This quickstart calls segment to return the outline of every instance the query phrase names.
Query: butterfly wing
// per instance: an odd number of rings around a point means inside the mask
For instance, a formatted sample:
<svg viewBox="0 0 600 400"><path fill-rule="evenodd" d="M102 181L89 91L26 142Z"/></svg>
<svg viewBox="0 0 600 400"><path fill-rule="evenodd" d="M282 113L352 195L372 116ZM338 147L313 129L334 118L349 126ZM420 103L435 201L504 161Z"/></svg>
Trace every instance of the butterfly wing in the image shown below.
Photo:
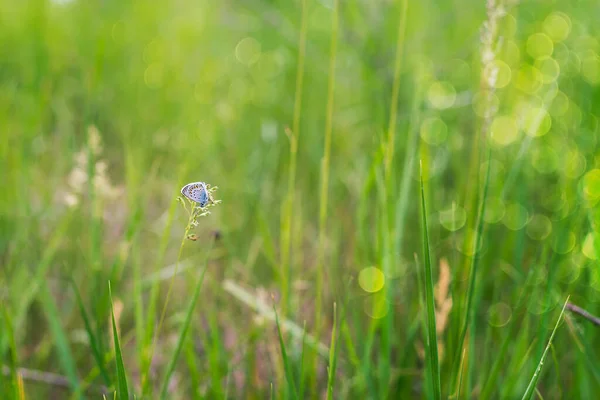
<svg viewBox="0 0 600 400"><path fill-rule="evenodd" d="M191 183L186 185L182 188L181 192L184 196L193 201L199 203L200 207L203 208L207 205L209 198L208 193L205 182L197 182L195 183Z"/></svg>
<svg viewBox="0 0 600 400"><path fill-rule="evenodd" d="M198 202L199 202L201 207L204 208L207 204L209 199L208 194L208 192L205 185L201 185L198 196L199 198Z"/></svg>
<svg viewBox="0 0 600 400"><path fill-rule="evenodd" d="M193 201L195 201L192 197L192 188L194 185L194 183L188 183L190 184L186 184L181 190L181 194L187 198Z"/></svg>

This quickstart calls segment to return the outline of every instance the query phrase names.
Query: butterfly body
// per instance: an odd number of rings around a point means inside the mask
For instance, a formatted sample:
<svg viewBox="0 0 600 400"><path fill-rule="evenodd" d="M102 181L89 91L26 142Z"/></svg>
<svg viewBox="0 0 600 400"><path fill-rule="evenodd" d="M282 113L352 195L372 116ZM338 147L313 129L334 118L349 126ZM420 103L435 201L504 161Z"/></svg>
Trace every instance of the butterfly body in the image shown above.
<svg viewBox="0 0 600 400"><path fill-rule="evenodd" d="M203 182L194 182L186 185L181 189L181 193L187 198L199 204L202 209L211 202L214 202L210 193L210 185Z"/></svg>

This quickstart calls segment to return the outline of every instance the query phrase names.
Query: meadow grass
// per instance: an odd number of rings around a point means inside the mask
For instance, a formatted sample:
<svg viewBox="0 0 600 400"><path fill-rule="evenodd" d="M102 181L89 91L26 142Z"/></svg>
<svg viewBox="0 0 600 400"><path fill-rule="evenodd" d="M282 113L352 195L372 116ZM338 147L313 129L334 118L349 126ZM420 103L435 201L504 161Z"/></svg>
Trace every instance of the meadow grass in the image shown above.
<svg viewBox="0 0 600 400"><path fill-rule="evenodd" d="M556 3L489 0L477 3L462 0L345 2L339 0L248 2L0 1L0 245L0 399L165 398L382 399L393 398L593 398L600 388L599 364L600 266L600 51L597 1ZM212 194L221 202L200 218L190 203L178 200L183 184L200 180L220 188Z"/></svg>

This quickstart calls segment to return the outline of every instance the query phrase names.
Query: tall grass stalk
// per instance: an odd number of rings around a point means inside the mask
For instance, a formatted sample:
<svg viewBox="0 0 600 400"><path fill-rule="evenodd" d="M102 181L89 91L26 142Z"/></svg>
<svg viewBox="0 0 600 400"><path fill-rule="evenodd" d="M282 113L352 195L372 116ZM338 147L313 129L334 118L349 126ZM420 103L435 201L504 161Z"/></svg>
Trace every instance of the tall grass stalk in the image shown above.
<svg viewBox="0 0 600 400"><path fill-rule="evenodd" d="M174 370L182 349L185 342L186 336L189 329L192 318L192 314L196 305L208 266L210 257L214 243L214 239L210 242L212 243L208 251L204 267L195 285L193 294L187 309L184 321L180 329L176 347L171 356L162 384L160 398L162 399L166 398L168 385L172 374Z"/></svg>
<svg viewBox="0 0 600 400"><path fill-rule="evenodd" d="M47 281L43 281L40 290L40 300L47 318L48 322L54 341L57 350L58 362L66 374L68 378L75 397L80 398L82 397L78 374L74 355L69 342L69 339L60 318L59 309L49 290Z"/></svg>
<svg viewBox="0 0 600 400"><path fill-rule="evenodd" d="M425 292L427 323L426 325L427 331L427 344L426 349L430 375L430 383L431 385L430 392L436 400L441 400L441 388L440 373L438 353L436 321L435 312L434 286L429 244L429 238L427 222L427 212L424 189L422 164L421 166L420 179L421 207L422 209L422 228L423 254L425 270Z"/></svg>
<svg viewBox="0 0 600 400"><path fill-rule="evenodd" d="M553 330L548 342L542 355L534 373L524 394L522 398L523 400L527 400L531 399L533 395L536 390L537 383L540 377L542 368L549 349L552 344L555 334L559 325L563 318L564 312L568 303L569 297L567 297Z"/></svg>
<svg viewBox="0 0 600 400"><path fill-rule="evenodd" d="M395 228L393 192L393 184L392 180L393 172L392 167L395 150L395 139L397 132L398 101L400 89L400 80L403 58L403 53L405 37L408 0L402 0L400 6L400 16L398 26L393 80L389 114L389 120L384 160L385 192L384 190L385 202L383 212L383 235L384 245L381 266L385 277L390 277L398 254L394 252L395 246ZM383 327L384 335L382 354L382 374L381 378L382 394L386 398L389 385L394 321L394 312L389 312L385 318ZM384 286L384 295L389 305L393 305L394 290L389 284ZM407 134L407 141L411 143L411 136Z"/></svg>
<svg viewBox="0 0 600 400"><path fill-rule="evenodd" d="M422 271L417 253L414 253L414 257L417 281L417 285L419 312L417 319L417 323L423 336L423 342L428 356L429 352L428 347L429 342L426 310L425 299L426 295L425 290L424 278L422 275ZM423 376L423 397L430 398L432 394L432 385L431 378L432 374L430 372L432 365L428 361L425 366L425 370ZM422 313L424 317L420 317Z"/></svg>
<svg viewBox="0 0 600 400"><path fill-rule="evenodd" d="M339 340L337 310L336 303L334 303L333 308L333 325L331 335L331 340L329 358L328 374L327 389L327 400L333 400L333 390L335 383L335 378L337 363L338 352L337 349L337 344Z"/></svg>
<svg viewBox="0 0 600 400"><path fill-rule="evenodd" d="M324 135L324 152L321 161L321 167L320 176L321 180L319 202L319 219L318 242L316 270L317 274L316 283L315 316L315 333L318 338L322 329L323 299L322 299L324 287L324 268L326 233L326 228L328 204L329 181L333 120L335 85L335 78L339 17L339 0L333 1L329 67L328 74L328 88L326 112L326 119ZM317 377L318 359L319 358L315 357L312 376ZM313 385L316 385L316 379L313 378Z"/></svg>
<svg viewBox="0 0 600 400"><path fill-rule="evenodd" d="M460 368L458 375L458 381L457 386L456 399L460 399L460 391L462 386L463 378L463 368ZM460 365L464 365L464 360L466 353L466 349L463 348L463 352L461 356L461 360Z"/></svg>
<svg viewBox="0 0 600 400"><path fill-rule="evenodd" d="M459 339L456 350L454 352L454 366L451 385L456 385L456 378L463 362L463 358L461 356L468 327L471 325L474 313L472 309L473 301L475 294L475 286L479 262L481 255L477 254L483 235L484 221L483 217L485 213L487 193L488 192L491 160L491 147L488 151L486 174L483 186L483 193L480 202L479 211L477 215L477 226L473 240L473 248L475 253L470 257L471 263L469 272L468 285L466 295L466 302L464 311L464 319L460 333ZM467 351L466 362L469 367L471 366L471 353ZM456 386L452 386L454 390L450 393L456 393Z"/></svg>
<svg viewBox="0 0 600 400"><path fill-rule="evenodd" d="M2 304L3 327L0 338L2 341L6 340L7 344L8 359L9 363L10 377L9 384L5 386L3 384L1 393L5 393L8 395L12 392L13 398L19 398L19 386L18 361L16 341L15 340L12 319L8 306L6 304ZM0 376L2 375L2 371L0 371Z"/></svg>
<svg viewBox="0 0 600 400"><path fill-rule="evenodd" d="M400 5L400 17L398 27L396 45L396 49L393 80L389 114L389 119L385 158L385 166L386 186L388 186L392 175L392 165L395 149L395 142L399 94L400 86L400 77L402 65L404 44L405 38L408 0L401 0Z"/></svg>
<svg viewBox="0 0 600 400"><path fill-rule="evenodd" d="M117 376L117 384L116 399L122 400L129 399L129 392L125 368L124 365L117 327L114 311L114 304L112 298L111 284L108 282L111 311L112 330L115 350L115 360Z"/></svg>
<svg viewBox="0 0 600 400"><path fill-rule="evenodd" d="M179 249L174 271L174 272L169 282L169 286L167 292L159 321L155 332L147 362L146 370L142 372L142 381L141 379L142 392L144 396L152 392L149 377L150 369L157 341L163 324L175 279L177 275L182 253L189 233L192 227L192 221L193 221L196 203L192 203L191 210L189 217L182 239Z"/></svg>
<svg viewBox="0 0 600 400"><path fill-rule="evenodd" d="M106 369L98 343L98 339L94 333L90 319L85 308L79 291L74 280L71 277L70 281L75 294L78 307L83 320L85 329L88 337L88 341L98 368L107 386L111 386L111 380Z"/></svg>
<svg viewBox="0 0 600 400"><path fill-rule="evenodd" d="M493 398L493 392L497 387L498 380L501 368L506 360L506 355L517 331L520 328L516 318L512 318L507 328L503 330L505 335L499 350L494 352L494 361L491 367L490 371L487 375L486 381L481 390L480 395L480 399L484 400ZM534 276L534 269L530 269L528 273L527 278L523 281L518 299L517 300L514 309L515 314L523 308L523 305L531 288L531 282ZM459 378L458 389L460 389L460 380Z"/></svg>
<svg viewBox="0 0 600 400"><path fill-rule="evenodd" d="M28 281L27 286L23 291L20 298L20 302L17 306L14 321L14 329L17 330L22 326L27 316L27 311L29 307L34 300L47 276L49 270L57 253L67 238L67 232L74 215L70 213L61 221L51 237L42 254L41 259L37 265L34 275Z"/></svg>
<svg viewBox="0 0 600 400"><path fill-rule="evenodd" d="M194 335L192 329L192 334L187 336L185 348L185 353L186 361L191 382L191 398L194 400L200 400L202 397L200 393L201 383L200 379L201 375L199 371L197 360L196 361L197 356L195 346L194 347L195 342L193 339Z"/></svg>
<svg viewBox="0 0 600 400"><path fill-rule="evenodd" d="M304 363L305 358L306 336L306 320L303 325L302 343L301 350L300 362L299 385L299 398L302 399L304 398L304 392L305 388L306 376L305 361Z"/></svg>
<svg viewBox="0 0 600 400"><path fill-rule="evenodd" d="M288 188L283 217L281 241L281 272L283 315L290 307L289 289L291 281L291 252L292 238L295 189L295 185L297 162L298 142L300 131L305 61L307 26L307 0L301 0L301 5L302 9L301 13L296 82L294 108L292 128L288 135L290 142L290 161L288 175Z"/></svg>
<svg viewBox="0 0 600 400"><path fill-rule="evenodd" d="M465 260L469 273L464 312L465 317L460 330L457 346L454 352L454 362L450 382L451 394L457 393L457 375L464 361L469 369L467 373L467 387L471 376L470 371L473 364L471 360L472 352L468 351L465 358L461 357L468 327L472 325L471 319L478 263L481 255L477 254L483 233L483 218L487 196L491 159L491 147L489 147L489 129L494 116L497 111L492 101L495 91L496 82L498 75L498 67L495 62L497 50L497 38L499 21L504 15L504 8L495 0L488 0L486 4L487 18L484 22L481 37L481 72L480 85L482 92L486 94L484 101L485 109L483 118L480 122L479 131L472 142L469 174L471 182L480 183L479 170L480 172L481 151L484 145L488 147L487 170L483 185L483 193L479 198L480 188L479 184L467 185L466 199L469 204L467 209L478 210L468 215L469 223L475 225L475 239L465 234L465 247L468 248L472 240L473 254ZM466 392L470 394L468 386ZM479 206L475 206L479 201Z"/></svg>
<svg viewBox="0 0 600 400"><path fill-rule="evenodd" d="M274 313L280 347L287 385L286 388L286 393L294 399L298 398L298 395L295 382L292 364L288 356L283 338L283 336L277 312L274 303L273 306L273 311Z"/></svg>
<svg viewBox="0 0 600 400"><path fill-rule="evenodd" d="M406 228L406 218L409 202L411 185L413 180L412 175L415 164L415 156L417 153L417 147L419 135L420 118L421 114L420 111L422 104L422 88L423 84L418 77L415 81L415 87L411 109L409 126L407 134L407 146L406 148L398 197L396 202L395 223L394 231L395 233L395 244L394 255L398 258L401 254L404 236Z"/></svg>
<svg viewBox="0 0 600 400"><path fill-rule="evenodd" d="M132 255L133 283L133 298L135 303L134 310L134 319L136 336L138 339L136 342L136 349L138 360L140 366L144 365L145 359L144 352L145 346L144 339L145 335L144 312L144 300L142 290L142 264L143 266L140 241L139 238L133 242Z"/></svg>
<svg viewBox="0 0 600 400"><path fill-rule="evenodd" d="M154 271L158 271L163 265L166 252L168 248L172 225L173 223L176 209L179 203L176 197L174 198L171 204L167 215L167 219L160 241ZM153 338L156 307L158 301L160 285L160 280L152 282L146 315L146 323L145 330L146 334L144 340L145 346L149 347ZM146 366L149 361L149 353L148 353L143 365ZM176 261L176 269L178 263ZM146 369L144 366L142 370Z"/></svg>

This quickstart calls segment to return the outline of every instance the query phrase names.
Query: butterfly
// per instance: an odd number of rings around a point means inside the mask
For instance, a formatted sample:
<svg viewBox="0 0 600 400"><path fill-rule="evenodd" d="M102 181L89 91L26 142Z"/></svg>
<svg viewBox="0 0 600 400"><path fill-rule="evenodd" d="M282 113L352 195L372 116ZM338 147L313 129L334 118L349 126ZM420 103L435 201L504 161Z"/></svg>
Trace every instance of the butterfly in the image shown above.
<svg viewBox="0 0 600 400"><path fill-rule="evenodd" d="M201 208L207 207L205 206L210 203L215 203L209 191L210 185L203 182L193 182L185 185L181 190L182 195L191 200L199 204Z"/></svg>

